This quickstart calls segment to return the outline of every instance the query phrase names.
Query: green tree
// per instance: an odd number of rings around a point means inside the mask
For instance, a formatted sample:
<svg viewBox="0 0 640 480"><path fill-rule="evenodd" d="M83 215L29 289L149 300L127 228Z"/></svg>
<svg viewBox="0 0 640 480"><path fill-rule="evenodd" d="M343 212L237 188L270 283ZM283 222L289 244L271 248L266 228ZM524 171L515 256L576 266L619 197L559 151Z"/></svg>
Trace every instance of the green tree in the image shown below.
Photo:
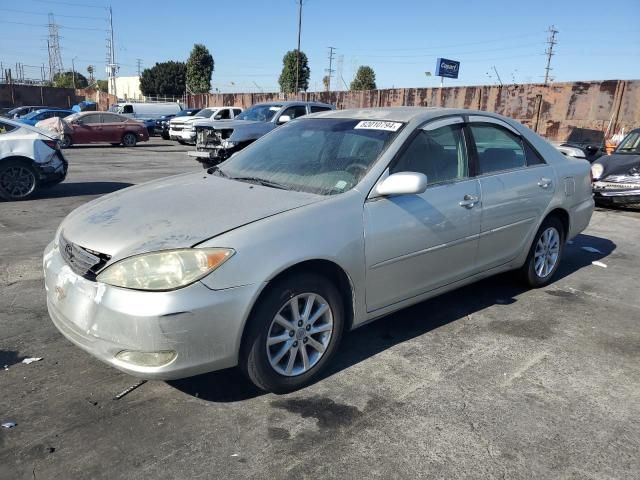
<svg viewBox="0 0 640 480"><path fill-rule="evenodd" d="M108 81L106 80L97 80L96 83L97 87L99 91L107 93L108 91Z"/></svg>
<svg viewBox="0 0 640 480"><path fill-rule="evenodd" d="M328 91L330 86L330 77L327 75L325 75L322 80L323 85L325 90Z"/></svg>
<svg viewBox="0 0 640 480"><path fill-rule="evenodd" d="M181 96L185 93L186 75L186 64L182 62L169 61L167 62L157 63L152 67L143 71L140 80L140 87L142 94L146 96L163 95Z"/></svg>
<svg viewBox="0 0 640 480"><path fill-rule="evenodd" d="M74 72L70 71L64 72L56 73L53 78L53 86L61 88L74 88ZM86 77L79 73L75 71L75 88L84 88L88 86L88 82Z"/></svg>
<svg viewBox="0 0 640 480"><path fill-rule="evenodd" d="M371 67L367 66L360 66L358 69L354 79L351 83L350 88L352 90L371 90L376 89L375 77L375 73Z"/></svg>
<svg viewBox="0 0 640 480"><path fill-rule="evenodd" d="M285 93L296 93L296 78L297 50L292 50L287 52L283 58L283 68L279 80L281 91ZM298 85L298 91L302 90L307 92L309 84L310 71L306 54L300 50Z"/></svg>
<svg viewBox="0 0 640 480"><path fill-rule="evenodd" d="M204 44L195 44L192 50L186 65L186 82L188 93L208 93L211 88L211 79L214 68L214 59Z"/></svg>

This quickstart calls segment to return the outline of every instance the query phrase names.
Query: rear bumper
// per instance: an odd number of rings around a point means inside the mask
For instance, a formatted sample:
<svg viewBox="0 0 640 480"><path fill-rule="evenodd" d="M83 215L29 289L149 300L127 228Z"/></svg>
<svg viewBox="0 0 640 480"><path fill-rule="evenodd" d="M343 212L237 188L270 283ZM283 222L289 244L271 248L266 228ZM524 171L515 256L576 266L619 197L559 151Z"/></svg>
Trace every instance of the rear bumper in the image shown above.
<svg viewBox="0 0 640 480"><path fill-rule="evenodd" d="M48 163L43 165L43 164L34 163L39 173L41 184L59 183L63 181L66 177L68 169L68 162L61 151L57 150Z"/></svg>

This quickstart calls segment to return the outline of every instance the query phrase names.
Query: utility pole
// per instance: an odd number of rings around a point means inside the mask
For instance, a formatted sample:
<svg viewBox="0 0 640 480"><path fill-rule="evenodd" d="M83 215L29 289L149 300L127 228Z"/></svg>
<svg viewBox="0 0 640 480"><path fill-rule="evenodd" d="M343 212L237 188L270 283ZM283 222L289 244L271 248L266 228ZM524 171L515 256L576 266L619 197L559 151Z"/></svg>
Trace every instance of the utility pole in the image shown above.
<svg viewBox="0 0 640 480"><path fill-rule="evenodd" d="M498 81L501 87L503 84L499 74L496 67L494 66L493 65L493 69L496 74Z"/></svg>
<svg viewBox="0 0 640 480"><path fill-rule="evenodd" d="M137 66L137 70L138 76L139 78L141 76L142 66L142 59L138 58L139 59L136 59Z"/></svg>
<svg viewBox="0 0 640 480"><path fill-rule="evenodd" d="M111 93L117 97L116 76L117 71L117 67L115 53L114 35L113 26L112 8L109 7L109 27L110 38L107 39L107 58L108 62L107 71L111 88Z"/></svg>
<svg viewBox="0 0 640 480"><path fill-rule="evenodd" d="M332 69L332 67L335 47L328 47L329 51L328 60L329 58L329 68L324 70L327 74L328 78L327 85L327 91L331 91L331 80L332 74L336 71Z"/></svg>
<svg viewBox="0 0 640 480"><path fill-rule="evenodd" d="M76 57L73 57L72 60L72 75L73 85L74 91L76 88L76 79L75 66L74 62Z"/></svg>
<svg viewBox="0 0 640 480"><path fill-rule="evenodd" d="M548 85L549 81L554 80L550 77L551 65L551 59L554 54L553 52L553 48L557 43L555 35L559 33L552 24L548 31L550 35L547 39L547 44L548 46L544 53L547 55L547 60L545 70L544 85Z"/></svg>
<svg viewBox="0 0 640 480"><path fill-rule="evenodd" d="M296 62L296 85L295 92L297 96L299 89L299 80L300 58L300 49L301 33L302 11L303 0L298 0L298 7L299 5L298 14L298 35L297 39Z"/></svg>

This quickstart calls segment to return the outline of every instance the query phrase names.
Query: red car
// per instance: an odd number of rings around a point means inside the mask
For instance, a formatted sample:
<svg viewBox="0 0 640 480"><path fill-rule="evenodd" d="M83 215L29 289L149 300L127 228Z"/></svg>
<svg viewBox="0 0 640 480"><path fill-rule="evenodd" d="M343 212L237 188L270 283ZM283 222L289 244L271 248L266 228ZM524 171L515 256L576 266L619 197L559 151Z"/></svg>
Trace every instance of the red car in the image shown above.
<svg viewBox="0 0 640 480"><path fill-rule="evenodd" d="M61 138L61 147L65 148L74 144L107 143L129 147L135 146L137 142L148 141L149 137L146 126L142 123L114 113L106 112L79 112L63 118L69 128Z"/></svg>

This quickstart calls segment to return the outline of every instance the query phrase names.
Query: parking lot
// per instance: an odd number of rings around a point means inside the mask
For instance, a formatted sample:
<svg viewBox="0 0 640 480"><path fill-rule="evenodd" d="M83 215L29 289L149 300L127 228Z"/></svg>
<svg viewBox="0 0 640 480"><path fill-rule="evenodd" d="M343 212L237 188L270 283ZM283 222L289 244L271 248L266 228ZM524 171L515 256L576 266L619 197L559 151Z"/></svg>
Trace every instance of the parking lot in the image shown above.
<svg viewBox="0 0 640 480"><path fill-rule="evenodd" d="M640 265L640 211L597 209L587 230L568 246L556 281L542 290L524 290L511 275L500 275L402 311L348 334L335 361L321 381L301 391L282 396L260 393L234 369L173 382L150 381L117 400L115 396L138 381L103 364L70 343L54 328L47 314L41 268L42 253L61 220L76 207L99 196L133 184L183 172L202 172L202 168L185 154L187 147L156 138L137 147L77 147L64 151L70 163L68 180L26 202L0 203L0 422L15 421L15 428L0 428L0 479L99 478L555 478L634 478L640 469L640 298L637 294ZM42 357L40 361L24 365L23 358Z"/></svg>

